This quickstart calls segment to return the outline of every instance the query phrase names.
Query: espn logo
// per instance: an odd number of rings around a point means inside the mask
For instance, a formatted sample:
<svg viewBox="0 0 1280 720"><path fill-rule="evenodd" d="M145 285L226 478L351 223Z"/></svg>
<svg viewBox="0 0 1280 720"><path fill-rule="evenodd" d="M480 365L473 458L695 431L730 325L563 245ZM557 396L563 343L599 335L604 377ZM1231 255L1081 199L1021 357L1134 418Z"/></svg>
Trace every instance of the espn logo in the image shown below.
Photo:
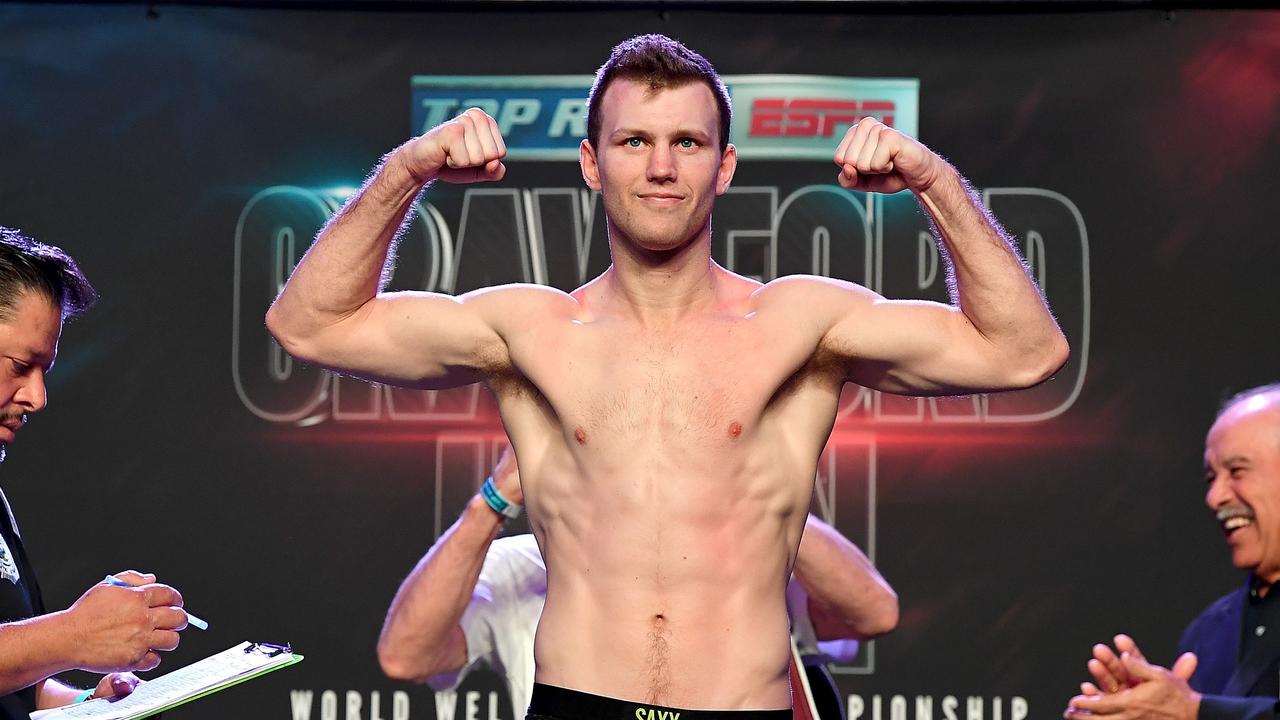
<svg viewBox="0 0 1280 720"><path fill-rule="evenodd" d="M883 100L847 100L828 98L756 98L752 104L749 136L755 137L832 137L838 128L847 128L867 116L874 116L889 127L894 125L895 102Z"/></svg>

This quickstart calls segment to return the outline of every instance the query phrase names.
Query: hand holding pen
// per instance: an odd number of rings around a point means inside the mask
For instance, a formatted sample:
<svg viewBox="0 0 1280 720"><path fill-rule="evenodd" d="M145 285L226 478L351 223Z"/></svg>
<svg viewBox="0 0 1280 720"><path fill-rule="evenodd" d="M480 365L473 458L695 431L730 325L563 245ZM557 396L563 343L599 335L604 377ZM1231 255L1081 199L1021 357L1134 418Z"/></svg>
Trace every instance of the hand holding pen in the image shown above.
<svg viewBox="0 0 1280 720"><path fill-rule="evenodd" d="M70 632L67 651L71 666L96 672L146 671L160 664L160 653L176 649L180 640L178 631L187 628L190 617L182 608L183 600L177 589L156 582L155 575L126 571L111 576L90 588L69 608L61 614Z"/></svg>
<svg viewBox="0 0 1280 720"><path fill-rule="evenodd" d="M133 587L137 584L128 581L116 575L109 574L105 577L103 582L106 584L119 587ZM209 626L207 622L186 610L182 609L186 614L187 621L189 626L193 626L201 630L207 630ZM144 575L136 573L133 571L127 571L141 577L151 577L154 583L154 575Z"/></svg>

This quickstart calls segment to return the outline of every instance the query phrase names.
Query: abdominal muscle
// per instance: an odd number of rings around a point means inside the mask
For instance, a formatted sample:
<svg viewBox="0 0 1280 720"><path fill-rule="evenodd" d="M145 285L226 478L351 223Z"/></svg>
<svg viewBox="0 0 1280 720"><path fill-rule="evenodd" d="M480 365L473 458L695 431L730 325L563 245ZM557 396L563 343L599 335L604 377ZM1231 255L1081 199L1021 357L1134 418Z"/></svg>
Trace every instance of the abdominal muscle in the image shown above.
<svg viewBox="0 0 1280 720"><path fill-rule="evenodd" d="M535 639L536 681L604 696L691 709L777 709L791 707L788 679L789 639L784 594L811 487L769 476L770 469L743 461L742 446L723 454L703 447L699 458L677 457L681 449L619 446L613 449L594 447L545 465L539 477L522 479L530 492L531 516L549 570L546 603ZM592 469L591 457L608 456L616 460ZM615 462L619 457L642 457L644 462ZM585 477L573 471L585 466L594 471Z"/></svg>

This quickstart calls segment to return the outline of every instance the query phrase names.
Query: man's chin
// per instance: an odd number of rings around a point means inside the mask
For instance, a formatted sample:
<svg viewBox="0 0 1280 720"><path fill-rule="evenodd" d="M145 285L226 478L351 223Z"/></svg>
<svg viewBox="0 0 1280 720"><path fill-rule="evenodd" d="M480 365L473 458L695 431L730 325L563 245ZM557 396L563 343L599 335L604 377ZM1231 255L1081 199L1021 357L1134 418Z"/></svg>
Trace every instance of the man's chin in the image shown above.
<svg viewBox="0 0 1280 720"><path fill-rule="evenodd" d="M1231 549L1231 559L1232 563L1237 569L1247 571L1254 574L1258 574L1262 565L1260 553L1254 548L1233 546Z"/></svg>
<svg viewBox="0 0 1280 720"><path fill-rule="evenodd" d="M658 254L670 254L686 246L687 243L671 242L663 240L655 240L651 241L636 243L640 248L648 252Z"/></svg>
<svg viewBox="0 0 1280 720"><path fill-rule="evenodd" d="M656 224L632 235L633 242L644 249L656 252L667 252L685 247L697 241L699 237L698 225L692 226L682 222Z"/></svg>

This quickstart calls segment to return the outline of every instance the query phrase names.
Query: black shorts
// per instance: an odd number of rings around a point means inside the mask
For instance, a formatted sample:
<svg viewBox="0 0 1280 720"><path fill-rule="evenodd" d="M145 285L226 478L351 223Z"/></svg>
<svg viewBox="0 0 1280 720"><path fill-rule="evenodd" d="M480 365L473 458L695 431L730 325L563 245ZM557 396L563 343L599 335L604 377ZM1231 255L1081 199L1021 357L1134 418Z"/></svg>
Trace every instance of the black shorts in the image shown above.
<svg viewBox="0 0 1280 720"><path fill-rule="evenodd" d="M793 716L791 709L775 710L692 710L647 704L605 697L535 682L526 720L791 720Z"/></svg>

